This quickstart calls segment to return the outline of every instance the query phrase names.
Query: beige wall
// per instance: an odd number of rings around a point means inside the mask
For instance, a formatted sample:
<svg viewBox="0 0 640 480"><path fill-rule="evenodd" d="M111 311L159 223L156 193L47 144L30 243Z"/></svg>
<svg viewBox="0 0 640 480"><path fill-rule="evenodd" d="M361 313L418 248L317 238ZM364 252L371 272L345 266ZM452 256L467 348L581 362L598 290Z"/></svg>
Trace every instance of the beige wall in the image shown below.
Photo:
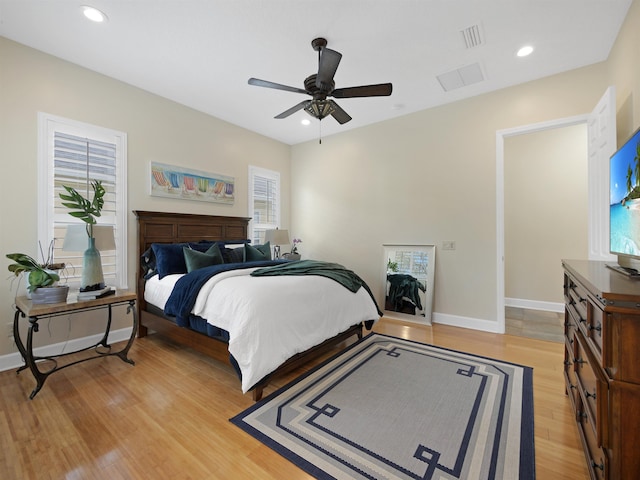
<svg viewBox="0 0 640 480"><path fill-rule="evenodd" d="M39 111L126 132L128 137L128 210L170 211L209 214L248 216L247 175L249 164L280 171L283 189L283 226L288 227L289 210L290 150L288 146L248 131L120 82L10 41L0 37L0 159L3 181L0 190L0 271L5 272L5 281L0 291L0 355L16 351L12 341L6 335L6 324L13 320L12 305L16 287L10 288L7 253L18 251L37 255L36 195L37 175L37 115ZM161 198L148 196L149 161L157 161L232 176L236 178L236 200L233 206ZM134 214L128 213L129 287L135 287L136 249L136 231ZM51 328L52 337L45 328L38 336L43 344L67 340L67 325L59 329ZM87 322L74 322L70 338L95 333Z"/></svg>
<svg viewBox="0 0 640 480"><path fill-rule="evenodd" d="M562 277L561 258L588 258L587 124L572 126L507 137L504 143L504 186L505 262L505 294L508 304L521 307L529 302L550 302L561 304L563 300L563 292L558 286L558 279Z"/></svg>
<svg viewBox="0 0 640 480"><path fill-rule="evenodd" d="M303 254L317 258L335 260L351 266L367 280L376 293L382 290L381 255L383 243L435 244L437 248L434 312L434 321L480 328L497 328L496 254L496 131L590 113L610 83L617 87L619 136L629 135L640 118L639 106L633 100L634 93L640 96L640 64L638 57L640 21L640 3L633 4L609 61L452 104L427 110L324 139L322 145L310 142L292 147L292 222L296 234L305 240ZM445 240L456 240L456 251L443 251L440 247Z"/></svg>

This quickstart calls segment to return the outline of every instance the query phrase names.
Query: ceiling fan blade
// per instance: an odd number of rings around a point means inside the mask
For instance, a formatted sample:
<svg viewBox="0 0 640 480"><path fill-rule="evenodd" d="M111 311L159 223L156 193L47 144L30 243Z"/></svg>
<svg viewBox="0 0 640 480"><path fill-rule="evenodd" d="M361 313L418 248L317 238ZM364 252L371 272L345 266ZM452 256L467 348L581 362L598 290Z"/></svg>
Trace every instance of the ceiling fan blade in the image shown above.
<svg viewBox="0 0 640 480"><path fill-rule="evenodd" d="M276 116L274 118L278 119L282 119L287 117L296 112L305 108L310 102L311 104L311 100L305 100Z"/></svg>
<svg viewBox="0 0 640 480"><path fill-rule="evenodd" d="M348 98L359 97L382 96L389 96L392 92L392 83L386 83L384 84L380 84L334 89L331 95L335 98Z"/></svg>
<svg viewBox="0 0 640 480"><path fill-rule="evenodd" d="M322 48L320 57L318 73L316 79L316 86L321 89L330 90L333 80L333 78L336 72L342 56L339 52L326 48Z"/></svg>
<svg viewBox="0 0 640 480"><path fill-rule="evenodd" d="M330 114L341 124L347 123L353 118L348 114L333 100L329 100L329 102L335 110Z"/></svg>
<svg viewBox="0 0 640 480"><path fill-rule="evenodd" d="M249 85L257 86L276 89L281 90L297 93L308 94L305 90L298 88L284 85L268 81L255 78L251 78L247 81Z"/></svg>

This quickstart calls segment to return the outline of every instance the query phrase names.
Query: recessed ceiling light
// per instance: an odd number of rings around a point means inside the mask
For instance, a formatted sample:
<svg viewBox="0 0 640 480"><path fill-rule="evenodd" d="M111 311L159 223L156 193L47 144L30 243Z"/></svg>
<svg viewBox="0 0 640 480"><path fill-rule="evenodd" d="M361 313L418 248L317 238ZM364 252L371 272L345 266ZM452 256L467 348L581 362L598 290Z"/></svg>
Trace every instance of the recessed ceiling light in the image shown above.
<svg viewBox="0 0 640 480"><path fill-rule="evenodd" d="M305 118L306 119L301 120L301 124L305 126L306 126L310 125L311 121L310 120Z"/></svg>
<svg viewBox="0 0 640 480"><path fill-rule="evenodd" d="M525 46L524 46L518 50L517 55L519 57L525 57L531 54L533 51L534 50L532 46L527 46L529 45Z"/></svg>
<svg viewBox="0 0 640 480"><path fill-rule="evenodd" d="M83 6L82 8L85 16L90 20L99 23L103 22L107 20L106 14L95 8L90 6Z"/></svg>

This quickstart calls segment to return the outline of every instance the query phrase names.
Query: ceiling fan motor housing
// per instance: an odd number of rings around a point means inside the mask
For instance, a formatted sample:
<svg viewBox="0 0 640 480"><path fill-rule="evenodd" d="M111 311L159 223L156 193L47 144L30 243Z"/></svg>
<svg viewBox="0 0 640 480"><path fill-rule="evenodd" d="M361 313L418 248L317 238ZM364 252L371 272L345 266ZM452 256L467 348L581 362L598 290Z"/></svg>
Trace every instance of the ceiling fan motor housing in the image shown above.
<svg viewBox="0 0 640 480"><path fill-rule="evenodd" d="M304 87L307 92L316 100L323 100L333 91L335 86L335 82L333 80L327 89L325 83L321 86L325 88L317 88L316 82L317 74L312 74L305 79L304 83Z"/></svg>

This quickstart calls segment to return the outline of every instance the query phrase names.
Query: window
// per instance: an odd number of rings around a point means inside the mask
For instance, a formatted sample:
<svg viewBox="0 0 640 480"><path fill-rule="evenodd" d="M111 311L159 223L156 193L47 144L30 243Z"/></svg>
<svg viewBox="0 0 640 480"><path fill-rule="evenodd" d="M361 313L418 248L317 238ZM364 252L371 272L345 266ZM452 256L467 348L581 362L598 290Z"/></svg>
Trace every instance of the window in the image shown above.
<svg viewBox="0 0 640 480"><path fill-rule="evenodd" d="M99 225L109 225L114 227L116 250L101 252L101 256L105 283L120 288L127 288L128 271L127 273L126 158L127 137L125 133L40 113L39 118L38 187L38 236L40 247L46 253L49 246L53 246L54 261L67 263L67 274L69 285L78 285L82 274L82 252L67 252L62 250L67 224L85 224L69 215L69 209L62 204L59 194L65 192L63 185L75 188L84 198L93 199L93 189L89 182L100 179L106 191L102 216L97 219Z"/></svg>
<svg viewBox="0 0 640 480"><path fill-rule="evenodd" d="M253 244L263 244L265 240L265 234L266 230L273 229L280 226L280 173L256 167L249 166L249 214L252 218L249 228L249 237Z"/></svg>

